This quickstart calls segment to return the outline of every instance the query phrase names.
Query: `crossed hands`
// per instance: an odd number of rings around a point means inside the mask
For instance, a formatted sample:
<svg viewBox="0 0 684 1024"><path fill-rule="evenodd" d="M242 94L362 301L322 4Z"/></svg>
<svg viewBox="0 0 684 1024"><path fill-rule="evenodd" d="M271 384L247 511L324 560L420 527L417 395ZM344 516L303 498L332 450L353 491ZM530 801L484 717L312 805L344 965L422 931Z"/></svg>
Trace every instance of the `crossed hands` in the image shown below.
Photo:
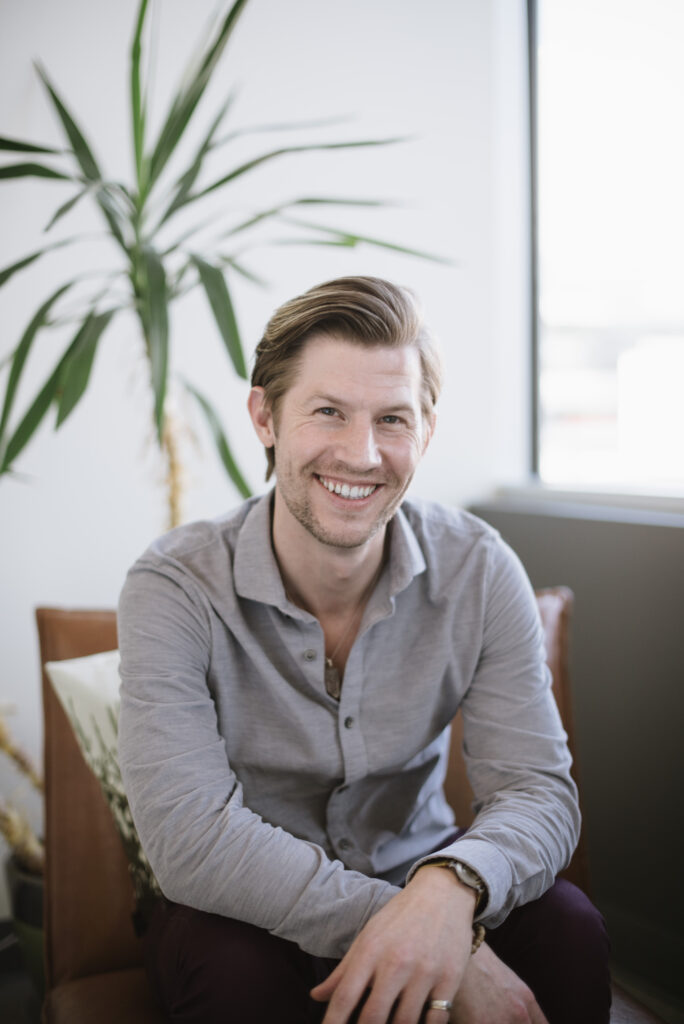
<svg viewBox="0 0 684 1024"><path fill-rule="evenodd" d="M329 1002L323 1024L346 1024L366 991L368 995L357 1024L430 1024L548 1024L528 987L484 944L471 958L472 922L476 893L457 881L452 872L430 865L420 868L408 885L371 918L329 977L310 992L314 999ZM430 1009L421 1017L429 1000L451 1000L453 1010Z"/></svg>

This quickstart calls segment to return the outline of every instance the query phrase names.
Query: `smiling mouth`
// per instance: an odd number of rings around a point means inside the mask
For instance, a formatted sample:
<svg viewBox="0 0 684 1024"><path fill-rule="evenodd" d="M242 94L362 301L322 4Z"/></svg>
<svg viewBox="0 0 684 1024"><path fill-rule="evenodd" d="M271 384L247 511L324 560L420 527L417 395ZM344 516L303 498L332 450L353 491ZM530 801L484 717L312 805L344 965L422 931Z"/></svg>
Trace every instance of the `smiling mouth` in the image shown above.
<svg viewBox="0 0 684 1024"><path fill-rule="evenodd" d="M369 497L376 490L379 485L375 484L363 485L351 485L316 475L317 480L331 493L352 500L359 500Z"/></svg>

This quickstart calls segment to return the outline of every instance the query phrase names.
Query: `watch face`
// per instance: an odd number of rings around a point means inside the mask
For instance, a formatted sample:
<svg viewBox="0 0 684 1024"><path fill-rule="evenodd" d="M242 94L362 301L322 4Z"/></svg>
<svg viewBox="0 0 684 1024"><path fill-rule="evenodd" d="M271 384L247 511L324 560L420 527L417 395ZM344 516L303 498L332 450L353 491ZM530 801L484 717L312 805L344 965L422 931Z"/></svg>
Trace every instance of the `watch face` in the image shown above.
<svg viewBox="0 0 684 1024"><path fill-rule="evenodd" d="M470 868L462 862L455 862L455 870L459 877L464 883L480 892L484 890L484 884L478 875Z"/></svg>

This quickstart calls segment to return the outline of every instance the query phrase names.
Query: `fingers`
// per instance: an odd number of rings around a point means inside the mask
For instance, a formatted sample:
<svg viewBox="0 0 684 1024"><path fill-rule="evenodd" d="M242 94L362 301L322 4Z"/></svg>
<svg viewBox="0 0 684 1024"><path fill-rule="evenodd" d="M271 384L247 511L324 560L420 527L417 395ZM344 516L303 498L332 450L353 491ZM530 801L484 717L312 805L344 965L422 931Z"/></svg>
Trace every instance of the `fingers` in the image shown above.
<svg viewBox="0 0 684 1024"><path fill-rule="evenodd" d="M329 1005L322 1024L345 1024L356 1010L359 1014L356 1024L386 1024L390 1020L395 1024L448 1024L453 992L429 993L429 979L423 978L380 977L364 982L360 976L355 982L347 975L344 979L338 978L337 985L331 975L325 982L311 991L313 998L321 1000L329 998ZM429 1007L431 1001L445 1004L441 1006Z"/></svg>
<svg viewBox="0 0 684 1024"><path fill-rule="evenodd" d="M548 1020L541 1010L533 996L530 1014L531 1024L548 1024Z"/></svg>
<svg viewBox="0 0 684 1024"><path fill-rule="evenodd" d="M425 1024L447 1024L451 1019L451 1011L452 1003L451 998L444 995L439 995L432 993L428 999L426 1004L429 1008L431 1003L438 1001L444 1003L444 1008L439 1008L433 1007L427 1009L424 1019Z"/></svg>
<svg viewBox="0 0 684 1024"><path fill-rule="evenodd" d="M428 1024L448 1024L448 1013L440 1009L430 1010L423 1016L428 997L451 999L460 985L470 953L471 937L472 896L455 883L450 873L428 867L418 873L408 886L390 900L363 928L329 978L311 991L313 999L329 1002L322 1024L347 1024L350 1015L361 1005L357 1024L386 1024L391 1015L393 1024L416 1024L422 1017Z"/></svg>
<svg viewBox="0 0 684 1024"><path fill-rule="evenodd" d="M311 996L315 999L321 1001L328 1001L328 1006L322 1024L347 1024L348 1019L359 1004L364 994L369 988L371 981L366 972L362 972L346 969L343 960L326 980L311 991Z"/></svg>
<svg viewBox="0 0 684 1024"><path fill-rule="evenodd" d="M310 995L314 1000L324 1002L329 1001L343 974L340 963L325 980L317 985L310 991Z"/></svg>

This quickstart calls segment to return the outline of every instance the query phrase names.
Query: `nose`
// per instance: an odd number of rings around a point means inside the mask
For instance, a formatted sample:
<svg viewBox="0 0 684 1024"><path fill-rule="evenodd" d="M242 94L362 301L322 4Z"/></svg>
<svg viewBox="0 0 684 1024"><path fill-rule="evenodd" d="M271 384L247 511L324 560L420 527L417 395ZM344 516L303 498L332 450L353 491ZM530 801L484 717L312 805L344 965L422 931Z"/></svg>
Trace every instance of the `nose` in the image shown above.
<svg viewBox="0 0 684 1024"><path fill-rule="evenodd" d="M382 462L373 423L354 419L348 423L338 437L337 458L351 469L361 473L377 468Z"/></svg>

